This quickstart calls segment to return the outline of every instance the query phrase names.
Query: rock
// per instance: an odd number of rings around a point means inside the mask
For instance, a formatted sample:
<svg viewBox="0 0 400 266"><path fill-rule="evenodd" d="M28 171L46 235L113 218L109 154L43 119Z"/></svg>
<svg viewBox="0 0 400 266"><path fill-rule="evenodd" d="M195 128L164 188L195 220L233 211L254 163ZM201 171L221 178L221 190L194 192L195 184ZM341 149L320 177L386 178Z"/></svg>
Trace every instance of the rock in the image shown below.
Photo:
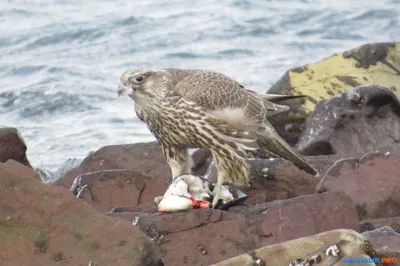
<svg viewBox="0 0 400 266"><path fill-rule="evenodd" d="M212 265L210 266L219 266L266 265L270 266L293 265L331 265L333 266L346 265L345 259L354 258L372 259L378 260L374 251L366 238L352 230L339 229L326 232L311 236L293 240L278 244L263 247L255 250ZM339 250L338 254L329 251L334 251L335 247ZM306 261L312 261L307 264ZM372 265L376 265L374 262Z"/></svg>
<svg viewBox="0 0 400 266"><path fill-rule="evenodd" d="M81 174L94 172L104 170L133 170L152 177L172 180L170 169L162 152L161 147L157 142L150 142L146 143L140 143L125 145L113 145L103 147L87 156L79 166L70 170L61 178L53 183L69 189L76 177ZM193 152L194 168L195 172L200 174L205 173L208 165L206 160L209 160L206 150L201 149Z"/></svg>
<svg viewBox="0 0 400 266"><path fill-rule="evenodd" d="M28 160L26 155L27 147L21 135L17 129L8 127L0 128L0 163L3 163L10 159L21 163L31 168L32 168Z"/></svg>
<svg viewBox="0 0 400 266"><path fill-rule="evenodd" d="M300 99L287 100L281 103L281 104L289 106L289 110L267 118L268 120L277 132L290 146L294 146L298 142L300 138L302 133L306 126L306 120L309 114L303 110L302 106L305 102L305 98ZM262 156L257 155L261 158Z"/></svg>
<svg viewBox="0 0 400 266"><path fill-rule="evenodd" d="M30 168L9 160L5 163L0 163L0 260L2 266L27 265L91 265L164 265L148 237L128 222L108 217L91 206L74 197L73 194L63 188L44 184L36 178L37 173Z"/></svg>
<svg viewBox="0 0 400 266"><path fill-rule="evenodd" d="M158 177L167 176L171 176L170 170L162 153L160 145L155 142L149 142L147 143L141 143L126 145L116 145L106 146L87 156L83 161L79 167L71 169L65 175L55 182L55 184L70 188L75 178L81 174L105 170L116 170L114 169L134 170L150 176Z"/></svg>
<svg viewBox="0 0 400 266"><path fill-rule="evenodd" d="M295 148L301 153L305 155L325 155L336 154L342 156L355 156L374 151L385 151L400 152L400 102L395 94L387 88L377 85L369 85L357 87L343 93L339 94L328 100L323 100L318 103L313 113L308 120L307 126Z"/></svg>
<svg viewBox="0 0 400 266"><path fill-rule="evenodd" d="M97 209L104 212L110 211L113 207L120 206L131 205L136 206L142 203L153 203L155 197L163 195L170 182L170 178L166 178L162 176L155 178L148 176L137 171L129 170L105 170L79 175L74 181L70 189L77 197L81 198L92 205Z"/></svg>
<svg viewBox="0 0 400 266"><path fill-rule="evenodd" d="M130 213L134 212L143 213L153 213L157 212L157 207L154 203L142 203L138 205L124 206L115 207L112 209L111 210L109 214L111 215L117 213Z"/></svg>
<svg viewBox="0 0 400 266"><path fill-rule="evenodd" d="M85 159L81 166L72 170L63 178L56 183L66 187L69 183L65 182L75 176L81 176L75 180L81 183L80 187L89 184L83 198L100 210L109 211L112 207L145 203L152 203L155 196L162 196L171 180L169 167L165 164L165 160L158 145L142 144L135 144L128 148L121 146L109 146L102 149ZM313 177L298 169L289 162L283 159L263 159L257 158L248 160L251 167L250 173L251 187L240 187L249 197L248 203L254 204L315 193L316 186L319 182L320 178ZM193 169L199 174L208 172L207 176L210 181L216 182L216 170L214 165L208 170L206 170L212 160L207 150L199 149L192 156L196 162ZM317 156L307 158L323 172L335 161L338 157ZM139 183L145 183L145 188L140 194L140 200L138 195L139 191L133 182L137 179ZM139 151L147 150L148 157L139 158ZM96 170L100 168L131 169L129 170ZM71 188L74 178L67 188ZM115 155L119 150L118 159ZM103 161L102 165L96 162ZM121 188L121 184L127 184ZM153 166L150 170L149 164ZM148 158L154 155L153 159ZM234 186L231 191L235 191Z"/></svg>
<svg viewBox="0 0 400 266"><path fill-rule="evenodd" d="M376 219L365 220L365 221L361 223L360 228L361 226L361 232L370 231L384 226L388 226L392 228L395 232L400 233L400 216L398 217L392 217Z"/></svg>
<svg viewBox="0 0 400 266"><path fill-rule="evenodd" d="M243 186L239 189L249 196L248 201L249 204L257 204L275 200L281 200L315 193L316 186L320 181L324 172L340 157L334 156L316 156L314 157L307 157L307 160L321 171L320 177L314 177L299 169L290 162L280 158L263 159L259 158L249 159L247 161L250 166L249 178L251 185L247 187ZM207 179L215 183L217 176L217 171L213 163L207 176ZM231 185L231 191L234 192L236 187Z"/></svg>
<svg viewBox="0 0 400 266"><path fill-rule="evenodd" d="M337 94L357 86L372 84L379 84L393 89L398 97L400 96L400 43L374 43L363 45L347 51L333 55L321 61L292 69L286 72L280 80L268 90L268 93L276 94L295 95L306 95L310 96L302 105L302 110L308 113L312 112L318 101L322 99L328 99Z"/></svg>
<svg viewBox="0 0 400 266"><path fill-rule="evenodd" d="M193 152L192 157L194 164L192 168L193 173L203 176L206 174L213 159L212 155L210 151L206 149L200 148L201 149L197 149Z"/></svg>
<svg viewBox="0 0 400 266"><path fill-rule="evenodd" d="M379 153L368 153L359 159L353 158L338 160L327 172L317 187L317 192L333 191L334 192L342 192L349 196L357 206L359 220L400 216L400 174L398 164L400 156L395 154L387 156Z"/></svg>
<svg viewBox="0 0 400 266"><path fill-rule="evenodd" d="M294 145L299 138L305 126L305 120L309 114L313 111L316 104L322 99L328 99L337 94L357 86L372 84L379 84L391 88L396 91L397 96L400 96L400 43L371 43L341 53L335 54L318 62L299 67L294 68L286 72L277 83L272 86L267 93L290 95L308 95L307 100L299 101L292 101L288 104L291 111L282 113L269 119L278 132L289 144Z"/></svg>
<svg viewBox="0 0 400 266"><path fill-rule="evenodd" d="M328 193L310 195L286 200L260 204L255 206L241 207L233 207L228 212L211 209L203 209L191 210L186 212L161 214L157 213L121 212L108 214L116 218L120 217L134 223L154 241L157 245L166 265L207 265L265 246L301 237L305 237L329 230L344 228L360 230L355 207L349 197L341 194L328 192Z"/></svg>
<svg viewBox="0 0 400 266"><path fill-rule="evenodd" d="M370 242L379 256L387 258L396 258L398 263L400 260L400 234L395 232L392 228L388 226L383 227L379 228L372 231L368 231L363 233L363 234ZM393 263L392 265L398 265Z"/></svg>

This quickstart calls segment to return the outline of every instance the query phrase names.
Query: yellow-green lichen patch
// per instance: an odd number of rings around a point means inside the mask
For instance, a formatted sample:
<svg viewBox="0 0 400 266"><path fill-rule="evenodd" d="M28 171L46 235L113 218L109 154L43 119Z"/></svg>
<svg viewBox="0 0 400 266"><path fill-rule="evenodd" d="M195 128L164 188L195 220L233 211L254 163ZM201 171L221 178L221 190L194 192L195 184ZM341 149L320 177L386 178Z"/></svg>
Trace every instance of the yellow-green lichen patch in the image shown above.
<svg viewBox="0 0 400 266"><path fill-rule="evenodd" d="M307 95L311 97L303 104L304 110L308 113L314 109L316 103L321 99L327 99L339 93L360 85L377 84L393 89L398 97L400 97L400 91L398 87L400 86L400 44L392 43L376 43L361 46L351 50L338 54L333 55L316 63L310 64L303 67L290 70L286 73L287 77L281 79L280 84L276 84L271 91L271 93L281 93L291 95Z"/></svg>

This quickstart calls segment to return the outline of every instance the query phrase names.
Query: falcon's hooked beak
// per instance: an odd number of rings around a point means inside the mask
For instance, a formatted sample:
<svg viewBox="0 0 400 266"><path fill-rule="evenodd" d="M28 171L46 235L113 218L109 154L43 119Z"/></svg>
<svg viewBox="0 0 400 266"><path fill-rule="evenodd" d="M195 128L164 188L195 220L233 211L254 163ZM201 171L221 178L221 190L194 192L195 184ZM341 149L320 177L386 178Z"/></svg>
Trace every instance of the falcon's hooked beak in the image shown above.
<svg viewBox="0 0 400 266"><path fill-rule="evenodd" d="M119 84L118 87L118 95L119 97L124 95L128 94L129 88L128 88L121 84Z"/></svg>

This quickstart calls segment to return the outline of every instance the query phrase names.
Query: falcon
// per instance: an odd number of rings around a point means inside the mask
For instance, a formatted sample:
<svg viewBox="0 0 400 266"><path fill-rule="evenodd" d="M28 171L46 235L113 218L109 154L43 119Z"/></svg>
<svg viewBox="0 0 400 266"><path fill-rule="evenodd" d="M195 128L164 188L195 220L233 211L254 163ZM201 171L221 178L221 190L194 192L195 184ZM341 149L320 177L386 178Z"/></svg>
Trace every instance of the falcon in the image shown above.
<svg viewBox="0 0 400 266"><path fill-rule="evenodd" d="M248 154L256 151L261 147L265 148L269 154L284 158L308 173L317 176L319 172L283 140L268 121L267 117L288 110L287 106L275 104L279 101L303 96L292 96L261 94L249 90L233 79L221 73L207 70L167 68L165 69L135 68L126 71L122 74L118 88L118 96L127 95L134 100L137 117L144 122L161 145L164 154L171 171L173 179L183 174L190 174L193 162L188 151L191 148L204 148L209 150L213 155L218 174L217 181L212 192L213 197L212 206L216 206L220 197L221 187L225 182L239 186L248 185L248 173L249 167L246 161Z"/></svg>

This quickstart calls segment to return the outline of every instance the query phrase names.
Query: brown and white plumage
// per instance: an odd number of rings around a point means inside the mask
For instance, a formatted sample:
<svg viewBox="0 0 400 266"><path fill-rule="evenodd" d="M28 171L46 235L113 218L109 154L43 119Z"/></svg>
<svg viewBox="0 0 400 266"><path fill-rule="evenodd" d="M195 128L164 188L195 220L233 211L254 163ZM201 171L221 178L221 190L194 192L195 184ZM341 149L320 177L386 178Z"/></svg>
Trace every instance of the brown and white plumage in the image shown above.
<svg viewBox="0 0 400 266"><path fill-rule="evenodd" d="M284 158L292 162L298 167L314 175L319 173L310 165L280 137L265 118L288 109L288 107L274 103L297 96L290 96L260 94L246 89L236 81L220 73L205 70L187 69L156 69L137 68L123 73L118 91L118 95L127 94L135 101L135 110L139 118L146 123L149 129L160 143L174 178L182 174L191 172L192 162L188 152L188 148L205 148L210 150L214 157L218 173L217 183L214 190L213 207L217 203L220 189L223 183L232 183L238 185L248 185L248 167L246 160L248 152L255 152L261 145L271 153Z"/></svg>

